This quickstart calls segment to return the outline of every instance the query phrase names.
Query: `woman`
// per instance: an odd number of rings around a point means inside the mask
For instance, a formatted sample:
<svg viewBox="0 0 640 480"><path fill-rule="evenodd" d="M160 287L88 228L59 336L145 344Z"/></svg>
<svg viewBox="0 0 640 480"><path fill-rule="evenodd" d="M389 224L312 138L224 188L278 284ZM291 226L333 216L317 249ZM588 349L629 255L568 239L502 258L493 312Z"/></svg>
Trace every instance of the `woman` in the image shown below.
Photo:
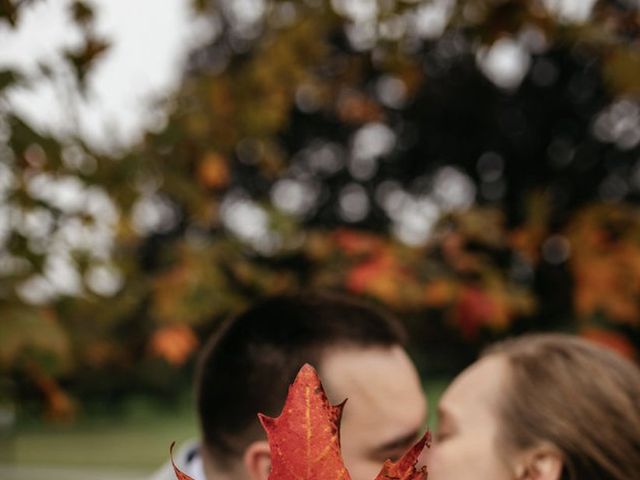
<svg viewBox="0 0 640 480"><path fill-rule="evenodd" d="M640 369L616 354L582 340L564 335L547 334L520 337L494 346L478 361L462 373L445 392L439 405L439 423L429 460L430 480L640 480Z"/></svg>

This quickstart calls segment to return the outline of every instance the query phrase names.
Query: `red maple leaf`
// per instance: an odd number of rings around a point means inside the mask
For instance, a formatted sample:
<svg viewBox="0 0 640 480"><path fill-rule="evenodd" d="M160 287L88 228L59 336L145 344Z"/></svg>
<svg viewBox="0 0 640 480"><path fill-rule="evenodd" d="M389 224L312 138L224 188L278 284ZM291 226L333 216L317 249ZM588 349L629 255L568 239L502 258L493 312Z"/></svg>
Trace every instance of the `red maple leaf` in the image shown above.
<svg viewBox="0 0 640 480"><path fill-rule="evenodd" d="M341 457L339 432L341 416L344 403L334 406L329 403L315 369L307 364L302 367L290 388L281 416L274 418L259 414L259 418L267 433L271 454L272 465L269 480L350 480L350 476ZM375 480L426 480L427 476L426 468L415 469L419 455L431 439L428 432L395 463L387 459ZM174 469L179 480L193 480L178 469L174 463Z"/></svg>
<svg viewBox="0 0 640 480"><path fill-rule="evenodd" d="M194 480L193 478L186 474L181 471L176 465L173 458L173 449L175 445L175 442L173 442L170 447L170 456L172 465L175 473L178 480Z"/></svg>
<svg viewBox="0 0 640 480"><path fill-rule="evenodd" d="M289 391L282 413L277 419L259 414L260 420L267 433L271 452L272 465L269 480L288 480L321 479L350 480L350 476L344 465L340 453L339 425L344 403L336 406L330 406L313 366L305 365L301 369Z"/></svg>

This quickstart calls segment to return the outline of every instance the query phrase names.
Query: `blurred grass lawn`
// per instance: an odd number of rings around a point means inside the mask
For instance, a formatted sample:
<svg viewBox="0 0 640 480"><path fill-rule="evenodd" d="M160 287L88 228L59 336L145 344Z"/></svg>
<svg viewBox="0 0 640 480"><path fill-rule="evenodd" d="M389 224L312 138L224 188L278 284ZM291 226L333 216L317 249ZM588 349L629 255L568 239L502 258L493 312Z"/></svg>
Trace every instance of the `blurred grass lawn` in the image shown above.
<svg viewBox="0 0 640 480"><path fill-rule="evenodd" d="M184 402L174 409L160 408L143 401L134 402L122 415L93 417L82 420L71 426L57 426L38 423L20 426L10 438L3 441L0 463L13 466L24 473L11 478L29 480L46 477L27 472L30 467L50 467L52 474L45 478L56 480L63 477L62 472L58 475L52 473L56 468L84 469L97 473L91 478L103 478L103 472L127 472L131 478L143 478L168 460L169 445L174 441L179 443L197 436L195 415L191 402ZM430 409L429 424L434 430L437 401L450 379L434 379L424 385L428 393Z"/></svg>
<svg viewBox="0 0 640 480"><path fill-rule="evenodd" d="M19 425L14 434L3 442L7 448L0 458L0 462L16 466L50 466L111 468L120 470L144 472L149 473L168 460L170 444L174 441L180 443L197 435L195 416L191 403L185 402L174 408L161 408L148 402L138 400L131 403L121 415L97 415L81 420L70 426L60 426L35 423Z"/></svg>

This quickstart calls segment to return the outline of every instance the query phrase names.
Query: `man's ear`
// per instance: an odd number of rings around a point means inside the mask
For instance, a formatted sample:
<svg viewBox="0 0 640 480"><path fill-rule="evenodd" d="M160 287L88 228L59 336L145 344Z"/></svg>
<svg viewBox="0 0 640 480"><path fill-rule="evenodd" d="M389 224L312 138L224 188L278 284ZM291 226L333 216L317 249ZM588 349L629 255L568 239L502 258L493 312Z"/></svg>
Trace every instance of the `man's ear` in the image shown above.
<svg viewBox="0 0 640 480"><path fill-rule="evenodd" d="M243 463L248 473L249 480L267 480L271 469L271 458L269 446L267 440L259 440L251 443L246 449L243 455Z"/></svg>
<svg viewBox="0 0 640 480"><path fill-rule="evenodd" d="M516 467L516 476L517 480L560 480L562 474L563 464L563 456L558 450L552 447L544 446L528 451L521 456Z"/></svg>

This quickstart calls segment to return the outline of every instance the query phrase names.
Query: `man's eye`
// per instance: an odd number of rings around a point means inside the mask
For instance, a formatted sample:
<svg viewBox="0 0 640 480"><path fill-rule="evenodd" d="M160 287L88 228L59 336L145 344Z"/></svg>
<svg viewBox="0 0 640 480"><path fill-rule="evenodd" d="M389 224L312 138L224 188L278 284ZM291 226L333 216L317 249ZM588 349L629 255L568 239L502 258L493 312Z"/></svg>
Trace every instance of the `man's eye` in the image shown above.
<svg viewBox="0 0 640 480"><path fill-rule="evenodd" d="M390 449L388 450L380 451L376 453L374 457L371 457L378 463L382 463L388 459L394 462L398 460L404 453L404 451L400 451L400 449Z"/></svg>
<svg viewBox="0 0 640 480"><path fill-rule="evenodd" d="M389 451L385 453L381 456L382 458L383 456L382 461L384 461L388 459L392 461L393 462L395 462L405 453L398 450L393 450L395 451Z"/></svg>
<svg viewBox="0 0 640 480"><path fill-rule="evenodd" d="M449 438L450 438L451 434L449 431L443 430L437 430L435 434L435 441L440 442L441 442Z"/></svg>

